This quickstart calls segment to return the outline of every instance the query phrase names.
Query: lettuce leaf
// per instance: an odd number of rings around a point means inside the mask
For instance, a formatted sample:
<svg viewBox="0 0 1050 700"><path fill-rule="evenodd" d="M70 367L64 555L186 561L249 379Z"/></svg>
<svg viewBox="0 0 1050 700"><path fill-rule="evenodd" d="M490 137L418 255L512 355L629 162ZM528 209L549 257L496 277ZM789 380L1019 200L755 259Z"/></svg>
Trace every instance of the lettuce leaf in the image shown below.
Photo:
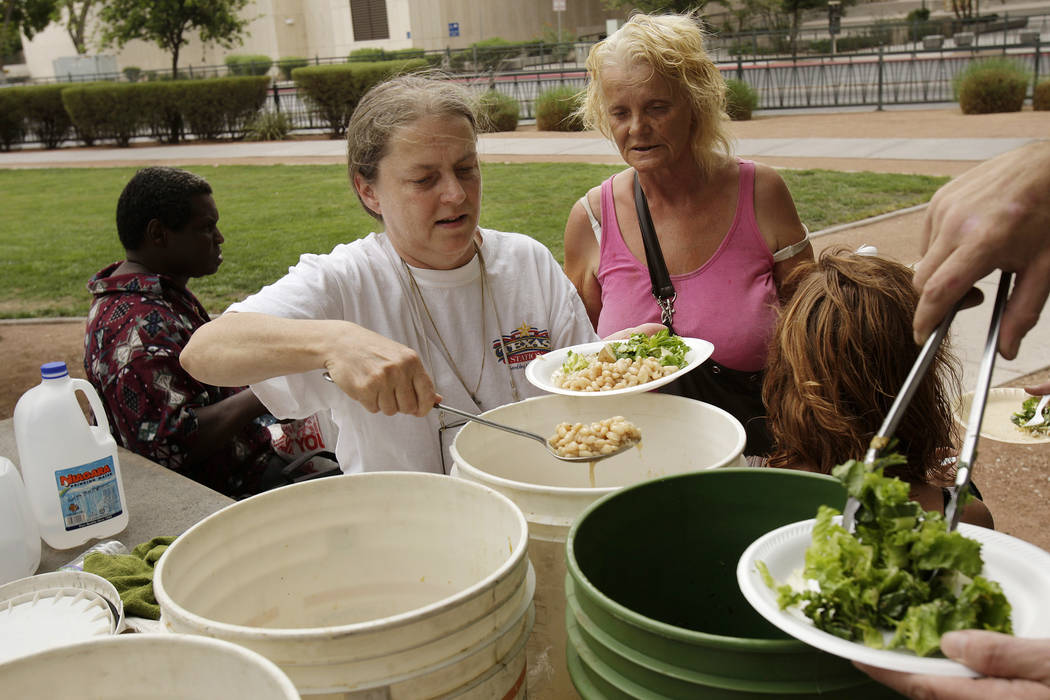
<svg viewBox="0 0 1050 700"><path fill-rule="evenodd" d="M851 534L832 520L840 512L825 505L819 508L801 576L817 583L820 590L798 590L776 583L766 568L760 569L767 584L777 592L780 608L798 605L816 627L842 638L877 648L906 648L923 657L938 652L941 634L954 629L975 628L1012 633L1011 608L999 585L980 576L983 565L979 543L949 530L941 513L923 511L917 503L910 501L908 484L882 474L887 466L903 463L901 455L891 454L877 461L871 471L862 462L851 460L834 468L832 473L861 504L855 519L855 532Z"/></svg>

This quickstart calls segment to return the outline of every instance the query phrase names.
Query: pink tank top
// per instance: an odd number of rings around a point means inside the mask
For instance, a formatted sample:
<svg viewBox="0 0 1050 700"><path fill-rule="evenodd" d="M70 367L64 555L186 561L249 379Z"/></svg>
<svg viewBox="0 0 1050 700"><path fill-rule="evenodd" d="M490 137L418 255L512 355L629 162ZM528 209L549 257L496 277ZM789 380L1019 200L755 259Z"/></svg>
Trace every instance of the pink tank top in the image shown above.
<svg viewBox="0 0 1050 700"><path fill-rule="evenodd" d="M744 371L756 371L764 367L779 305L773 274L773 257L759 230L754 211L755 163L740 159L738 201L732 225L716 252L697 270L671 278L677 293L673 326L680 335L708 340L714 345L713 361L731 368ZM642 323L660 321L660 311L651 293L651 282L646 262L637 260L624 241L617 221L611 177L601 185L601 230L600 259L597 278L601 288L602 307L597 330L600 337Z"/></svg>

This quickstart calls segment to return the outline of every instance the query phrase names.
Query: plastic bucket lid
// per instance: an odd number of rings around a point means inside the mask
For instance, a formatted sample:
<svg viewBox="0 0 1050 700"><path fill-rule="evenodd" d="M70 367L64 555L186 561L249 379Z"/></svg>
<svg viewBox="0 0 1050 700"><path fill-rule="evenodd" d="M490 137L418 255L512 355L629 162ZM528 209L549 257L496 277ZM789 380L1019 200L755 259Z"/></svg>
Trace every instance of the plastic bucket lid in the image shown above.
<svg viewBox="0 0 1050 700"><path fill-rule="evenodd" d="M115 587L104 578L85 572L62 571L37 575L13 581L0 587L0 662L53 647L118 633L124 630L123 606Z"/></svg>

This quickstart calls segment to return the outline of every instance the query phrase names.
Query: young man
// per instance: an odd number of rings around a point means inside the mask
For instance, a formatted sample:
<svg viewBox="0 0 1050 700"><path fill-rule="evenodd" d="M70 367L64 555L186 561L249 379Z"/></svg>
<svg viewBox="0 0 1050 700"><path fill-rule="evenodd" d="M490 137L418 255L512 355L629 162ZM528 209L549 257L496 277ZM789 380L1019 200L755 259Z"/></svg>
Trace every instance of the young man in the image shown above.
<svg viewBox="0 0 1050 700"><path fill-rule="evenodd" d="M251 391L213 386L196 381L179 365L179 354L195 330L209 320L208 312L187 288L188 280L215 274L222 262L221 244L225 241L218 227L219 214L208 182L192 173L172 168L151 167L139 171L126 185L117 204L118 236L125 250L125 260L106 266L87 283L95 299L89 313L85 343L85 371L104 402L112 431L121 445L232 497L243 497L286 482L280 475L287 462L274 450L268 425L275 422Z"/></svg>

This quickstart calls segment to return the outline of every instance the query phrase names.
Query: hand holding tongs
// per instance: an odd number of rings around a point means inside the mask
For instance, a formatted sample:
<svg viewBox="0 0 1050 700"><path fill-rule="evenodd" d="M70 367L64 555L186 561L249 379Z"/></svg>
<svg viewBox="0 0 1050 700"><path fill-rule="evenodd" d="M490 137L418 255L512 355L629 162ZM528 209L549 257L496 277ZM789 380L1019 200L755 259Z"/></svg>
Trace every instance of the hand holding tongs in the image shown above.
<svg viewBox="0 0 1050 700"><path fill-rule="evenodd" d="M956 528L959 516L958 501L960 493L968 486L979 432L997 349L1001 321L1012 278L1012 272L1002 271L985 349L980 366L964 444L957 463L957 473L949 504L945 510L945 517L951 531ZM932 335L928 338L879 430L871 441L864 461L866 468L871 469L880 451L886 447L923 377L934 359L937 350L963 300L960 300L948 313ZM850 496L843 510L842 525L847 531L851 531L860 502L854 497Z"/></svg>

